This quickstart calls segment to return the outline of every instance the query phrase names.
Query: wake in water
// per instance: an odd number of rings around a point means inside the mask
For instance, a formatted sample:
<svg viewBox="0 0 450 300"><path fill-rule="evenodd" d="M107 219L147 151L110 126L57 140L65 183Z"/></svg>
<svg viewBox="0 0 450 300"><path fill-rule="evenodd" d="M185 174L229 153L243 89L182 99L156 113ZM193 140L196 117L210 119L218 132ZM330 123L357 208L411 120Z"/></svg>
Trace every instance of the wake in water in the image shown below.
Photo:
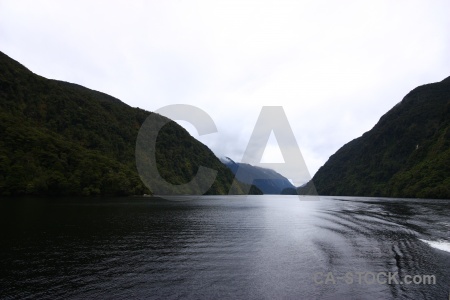
<svg viewBox="0 0 450 300"><path fill-rule="evenodd" d="M450 242L442 240L434 241L430 241L422 239L418 239L421 240L423 242L436 249L438 249L443 251L450 252Z"/></svg>
<svg viewBox="0 0 450 300"><path fill-rule="evenodd" d="M340 197L321 197L321 201L299 201L298 196L202 196L190 201L183 197L169 201L151 198L45 199L0 201L0 299L31 298L83 299L90 298L122 299L127 298L164 299L369 299L448 299L450 278L450 202L426 199L403 199Z"/></svg>

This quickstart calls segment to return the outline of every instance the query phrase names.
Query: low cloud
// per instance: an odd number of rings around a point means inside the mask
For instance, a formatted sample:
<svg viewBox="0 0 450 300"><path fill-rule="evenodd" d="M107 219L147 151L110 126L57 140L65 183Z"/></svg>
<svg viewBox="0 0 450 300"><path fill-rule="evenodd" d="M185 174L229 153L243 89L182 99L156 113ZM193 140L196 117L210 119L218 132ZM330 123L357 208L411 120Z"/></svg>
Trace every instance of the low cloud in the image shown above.
<svg viewBox="0 0 450 300"><path fill-rule="evenodd" d="M131 4L121 1L0 1L0 43L4 52L42 76L77 83L112 95L132 106L152 110L171 104L192 104L204 110L215 120L219 133L198 138L220 156L228 156L238 161L242 156L262 106L283 106L312 176L338 148L371 128L385 112L401 100L405 94L418 85L441 80L449 75L450 2L446 1L421 2L415 1L199 1L135 1ZM270 149L277 146L270 142Z"/></svg>

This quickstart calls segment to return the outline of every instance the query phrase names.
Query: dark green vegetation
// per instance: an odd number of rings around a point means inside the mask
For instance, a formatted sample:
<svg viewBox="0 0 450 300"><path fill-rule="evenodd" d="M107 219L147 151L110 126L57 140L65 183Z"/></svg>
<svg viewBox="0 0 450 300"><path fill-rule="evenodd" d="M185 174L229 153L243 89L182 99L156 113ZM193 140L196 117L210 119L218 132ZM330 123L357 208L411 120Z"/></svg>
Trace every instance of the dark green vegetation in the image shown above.
<svg viewBox="0 0 450 300"><path fill-rule="evenodd" d="M135 166L135 147L137 134L141 125L150 113L138 108L132 108L114 97L74 84L44 78L33 73L0 51L0 195L127 195L151 193L141 182ZM218 174L215 182L207 194L227 194L234 177L231 171L224 166L207 147L190 136L188 132L171 120L163 129L158 137L156 147L157 166L163 178L174 184L188 183L196 173L200 165L217 170ZM253 193L261 193L257 189L253 188Z"/></svg>
<svg viewBox="0 0 450 300"><path fill-rule="evenodd" d="M320 195L377 196L393 197L440 198L450 199L450 77L440 82L424 85L416 88L406 95L404 99L383 116L373 128L362 136L348 143L338 150L318 171L312 179ZM308 185L298 190L303 193L307 192Z"/></svg>
<svg viewBox="0 0 450 300"><path fill-rule="evenodd" d="M289 180L280 174L271 169L264 168L243 163L237 163L227 157L221 161L235 174L237 179L242 182L249 184L253 184L261 190L265 194L275 194L296 195L297 193L295 186L291 184Z"/></svg>

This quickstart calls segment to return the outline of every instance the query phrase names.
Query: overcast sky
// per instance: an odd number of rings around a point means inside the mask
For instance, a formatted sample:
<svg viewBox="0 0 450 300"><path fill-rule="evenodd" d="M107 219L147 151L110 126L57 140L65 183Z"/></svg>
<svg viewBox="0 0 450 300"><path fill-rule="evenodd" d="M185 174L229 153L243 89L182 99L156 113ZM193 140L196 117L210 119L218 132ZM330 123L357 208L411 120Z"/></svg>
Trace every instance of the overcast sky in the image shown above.
<svg viewBox="0 0 450 300"><path fill-rule="evenodd" d="M192 104L207 112L217 124L218 133L199 137L190 125L180 121L193 135L209 147L219 156L228 156L237 161L241 159L262 106L283 106L311 175L341 146L372 128L380 118L412 89L421 84L439 81L450 75L450 1L381 0L369 1L136 1L0 1L0 50L43 77L72 82L109 94L132 106L152 111L169 104ZM264 156L264 162L281 162L282 158L275 139L271 138Z"/></svg>

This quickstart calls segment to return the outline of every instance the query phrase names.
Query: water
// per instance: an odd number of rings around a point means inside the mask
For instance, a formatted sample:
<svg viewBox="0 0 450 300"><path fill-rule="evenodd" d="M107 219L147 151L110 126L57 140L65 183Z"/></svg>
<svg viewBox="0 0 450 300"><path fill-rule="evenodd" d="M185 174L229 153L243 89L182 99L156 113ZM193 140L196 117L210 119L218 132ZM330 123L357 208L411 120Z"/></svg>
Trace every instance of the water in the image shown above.
<svg viewBox="0 0 450 300"><path fill-rule="evenodd" d="M152 299L405 299L448 299L450 283L450 200L414 200L334 197L321 197L321 201L301 201L295 196L204 196L188 202L189 197L177 197L169 201L151 198L41 199L2 199L0 203L0 299L84 299L88 298L109 299L139 298ZM381 274L380 281L387 278L381 272L398 274L401 281L406 275L435 275L435 284L403 284L373 282L374 276Z"/></svg>

